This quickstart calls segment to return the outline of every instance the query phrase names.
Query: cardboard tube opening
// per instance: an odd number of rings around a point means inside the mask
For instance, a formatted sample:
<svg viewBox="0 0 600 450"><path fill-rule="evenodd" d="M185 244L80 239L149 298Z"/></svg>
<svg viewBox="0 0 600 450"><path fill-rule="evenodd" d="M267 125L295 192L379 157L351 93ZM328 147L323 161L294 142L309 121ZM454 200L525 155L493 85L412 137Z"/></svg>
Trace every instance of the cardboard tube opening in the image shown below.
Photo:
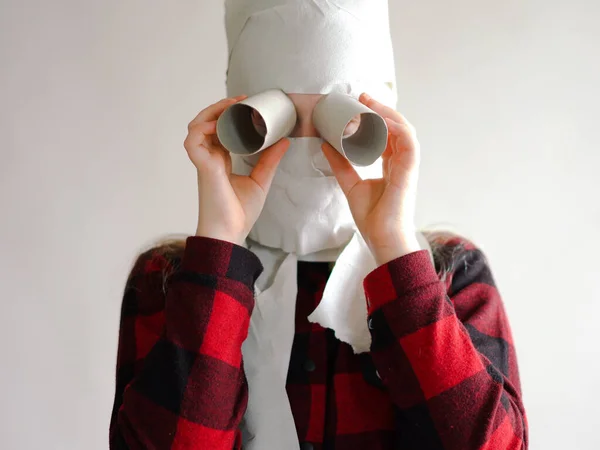
<svg viewBox="0 0 600 450"><path fill-rule="evenodd" d="M285 93L279 90L269 90L248 98L238 103L232 105L222 113L217 122L217 135L223 146L231 153L242 155L253 155L267 148L286 136L293 130L297 118L294 104ZM252 117L253 111L258 122L255 124Z"/></svg>
<svg viewBox="0 0 600 450"><path fill-rule="evenodd" d="M219 138L224 147L228 149L231 153L245 155L257 152L264 144L265 138L259 134L254 125L251 116L253 108L244 104L234 104L225 111L219 119L217 129Z"/></svg>
<svg viewBox="0 0 600 450"><path fill-rule="evenodd" d="M368 166L374 163L382 154L387 144L387 135L388 131L386 122L376 113L362 113L360 119L360 125L356 132L342 139L342 148L349 161L358 166ZM383 141L382 136L385 136L385 142Z"/></svg>
<svg viewBox="0 0 600 450"><path fill-rule="evenodd" d="M330 93L322 98L317 104L313 112L313 121L321 136L326 140L341 154L356 166L368 166L374 163L383 153L387 145L388 131L387 125L382 117L356 99L346 94ZM348 125L356 115L360 115L360 123L358 129L350 135L345 134Z"/></svg>

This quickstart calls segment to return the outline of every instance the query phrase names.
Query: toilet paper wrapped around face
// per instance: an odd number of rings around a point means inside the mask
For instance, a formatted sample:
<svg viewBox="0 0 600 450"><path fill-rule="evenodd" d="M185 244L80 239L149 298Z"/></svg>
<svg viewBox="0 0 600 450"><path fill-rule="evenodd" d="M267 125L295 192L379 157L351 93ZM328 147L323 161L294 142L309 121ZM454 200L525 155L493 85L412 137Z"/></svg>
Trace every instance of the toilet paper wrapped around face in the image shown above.
<svg viewBox="0 0 600 450"><path fill-rule="evenodd" d="M265 246L296 253L301 260L310 260L315 253L325 250L338 248L349 242L356 230L354 222L346 197L341 189L321 148L324 141L320 138L311 137L290 138L291 144L280 162L260 216L249 234L249 238ZM260 153L244 157L232 155L232 171L237 174L249 175L262 154ZM382 166L376 164L370 167L356 168L361 178L377 178L382 176Z"/></svg>
<svg viewBox="0 0 600 450"><path fill-rule="evenodd" d="M392 108L396 107L396 81L393 51L389 28L388 1L382 0L225 0L226 28L229 53L229 63L227 73L227 96L247 95L251 96L275 87L287 93L326 94L332 92L348 94L356 98L363 92L367 92L374 98Z"/></svg>
<svg viewBox="0 0 600 450"><path fill-rule="evenodd" d="M389 29L388 0L225 0L225 7L229 60L226 85L228 97L245 94L251 96L276 88L287 94L344 94L355 99L363 92L391 108L395 108L397 98L393 50ZM264 210L248 236L266 246L279 248L306 258L315 252L339 247L348 243L355 230L345 199L320 148L323 139L316 137L294 138L278 168L278 175L285 171L285 176L277 178L267 197ZM232 154L234 174L248 175L258 160L259 153L254 155ZM382 176L381 159L370 157L355 167L363 179ZM301 170L312 167L315 159L324 162L323 168L308 180ZM338 145L332 144L340 153L345 154L341 139ZM371 151L376 155L381 149Z"/></svg>

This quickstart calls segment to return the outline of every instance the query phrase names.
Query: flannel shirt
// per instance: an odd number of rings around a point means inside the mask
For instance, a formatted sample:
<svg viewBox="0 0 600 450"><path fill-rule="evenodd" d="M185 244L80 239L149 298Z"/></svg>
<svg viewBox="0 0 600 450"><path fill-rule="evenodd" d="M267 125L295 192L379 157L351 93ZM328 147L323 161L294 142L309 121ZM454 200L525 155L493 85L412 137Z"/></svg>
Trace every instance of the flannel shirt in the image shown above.
<svg viewBox="0 0 600 450"><path fill-rule="evenodd" d="M327 262L298 262L298 293L296 307L296 327L286 384L301 450L416 449L472 450L528 449L527 421L522 401L515 349L505 310L484 254L470 242L456 235L448 244L465 243L464 252L444 281L440 279L426 249L410 253L376 268L363 280L372 342L371 352L355 355L350 346L336 339L332 331L307 321L307 317L318 304L331 269ZM110 428L110 449L175 449L233 450L242 448L239 426L247 405L248 391L240 348L247 335L254 302L254 282L264 269L258 257L244 247L217 239L189 236L182 254L170 258L152 249L139 256L126 282L121 311L115 396ZM168 268L173 272L165 283L163 273Z"/></svg>

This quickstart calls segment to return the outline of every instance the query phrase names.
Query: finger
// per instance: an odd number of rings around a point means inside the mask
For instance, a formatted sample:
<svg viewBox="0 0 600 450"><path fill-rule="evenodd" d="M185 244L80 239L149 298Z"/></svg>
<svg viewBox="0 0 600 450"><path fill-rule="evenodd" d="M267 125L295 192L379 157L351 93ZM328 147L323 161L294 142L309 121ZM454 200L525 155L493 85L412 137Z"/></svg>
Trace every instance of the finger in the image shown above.
<svg viewBox="0 0 600 450"><path fill-rule="evenodd" d="M406 121L404 122L397 122L389 118L385 118L392 140L395 139L402 147L411 146L415 146L416 141L417 143L416 131L412 125Z"/></svg>
<svg viewBox="0 0 600 450"><path fill-rule="evenodd" d="M262 155L250 174L250 178L254 180L263 190L266 194L269 190L277 168L282 158L290 146L290 140L283 138L276 143L264 150L263 149Z"/></svg>
<svg viewBox="0 0 600 450"><path fill-rule="evenodd" d="M223 99L216 103L211 105L203 110L190 122L188 126L188 130L198 122L203 122L208 121L217 120L220 115L230 106L246 97L247 96L237 96L239 97L227 98Z"/></svg>
<svg viewBox="0 0 600 450"><path fill-rule="evenodd" d="M392 149L389 154L384 157L384 161L389 160L389 168L391 172L391 161L397 156L402 156L404 162L418 163L420 156L420 147L413 127L407 123L397 123L390 119L386 119L390 132L390 140Z"/></svg>
<svg viewBox="0 0 600 450"><path fill-rule="evenodd" d="M190 133L201 132L208 135L216 134L217 124L217 120L210 121L201 121L193 124L190 128Z"/></svg>
<svg viewBox="0 0 600 450"><path fill-rule="evenodd" d="M208 122L199 122L191 126L188 134L184 142L184 147L189 150L194 149L204 144L207 136L212 135L216 133L216 121L210 121Z"/></svg>
<svg viewBox="0 0 600 450"><path fill-rule="evenodd" d="M387 106L377 101L364 92L359 98L360 101L375 112L385 118L390 118L395 121L400 123L407 122L403 115L394 109Z"/></svg>
<svg viewBox="0 0 600 450"><path fill-rule="evenodd" d="M416 130L414 126L407 120L405 116L398 112L396 112L398 118L385 118L389 126L391 120L395 125L395 130L402 129L404 133L405 130L412 135L416 136Z"/></svg>
<svg viewBox="0 0 600 450"><path fill-rule="evenodd" d="M350 162L333 147L327 142L322 143L322 150L328 161L341 188L345 195L348 196L353 187L362 180Z"/></svg>

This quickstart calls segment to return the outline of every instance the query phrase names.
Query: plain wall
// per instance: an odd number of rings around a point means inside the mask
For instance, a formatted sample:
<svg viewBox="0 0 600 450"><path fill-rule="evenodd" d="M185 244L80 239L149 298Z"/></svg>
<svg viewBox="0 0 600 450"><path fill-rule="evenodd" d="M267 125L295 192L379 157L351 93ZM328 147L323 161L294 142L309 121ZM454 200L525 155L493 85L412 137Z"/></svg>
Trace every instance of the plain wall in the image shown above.
<svg viewBox="0 0 600 450"><path fill-rule="evenodd" d="M193 234L196 226L197 200L195 171L183 147L187 124L199 111L225 95L226 47L222 1L148 1L0 0L0 208L0 286L2 290L0 396L2 449L106 449L113 395L119 312L124 284L135 255L156 238L169 233ZM417 127L423 154L417 215L418 225L447 222L475 241L488 256L511 321L518 354L533 450L600 449L600 415L599 288L600 164L598 113L600 69L600 4L596 1L473 0L437 1L391 1L391 17L400 96L399 109Z"/></svg>

